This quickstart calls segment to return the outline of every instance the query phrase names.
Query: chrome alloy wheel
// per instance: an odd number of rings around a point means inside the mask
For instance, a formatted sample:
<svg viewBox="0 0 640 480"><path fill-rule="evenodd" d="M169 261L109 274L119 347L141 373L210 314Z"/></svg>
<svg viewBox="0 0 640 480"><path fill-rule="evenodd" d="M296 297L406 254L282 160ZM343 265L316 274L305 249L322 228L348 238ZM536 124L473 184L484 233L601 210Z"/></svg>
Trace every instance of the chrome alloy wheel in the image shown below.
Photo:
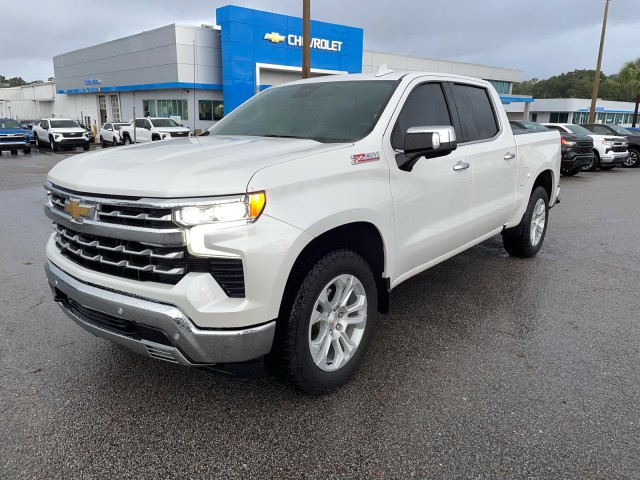
<svg viewBox="0 0 640 480"><path fill-rule="evenodd" d="M323 371L335 371L341 368L352 358L364 335L367 318L367 296L363 285L358 278L349 274L344 274L333 279L323 288L315 303L310 319L308 339L311 356L315 364Z"/></svg>
<svg viewBox="0 0 640 480"><path fill-rule="evenodd" d="M629 150L629 154L627 158L623 161L623 165L627 167L633 167L638 161L638 156L636 152L632 150Z"/></svg>
<svg viewBox="0 0 640 480"><path fill-rule="evenodd" d="M536 203L533 211L530 228L530 241L532 246L537 246L541 239L543 234L546 222L546 209L544 200L540 198Z"/></svg>

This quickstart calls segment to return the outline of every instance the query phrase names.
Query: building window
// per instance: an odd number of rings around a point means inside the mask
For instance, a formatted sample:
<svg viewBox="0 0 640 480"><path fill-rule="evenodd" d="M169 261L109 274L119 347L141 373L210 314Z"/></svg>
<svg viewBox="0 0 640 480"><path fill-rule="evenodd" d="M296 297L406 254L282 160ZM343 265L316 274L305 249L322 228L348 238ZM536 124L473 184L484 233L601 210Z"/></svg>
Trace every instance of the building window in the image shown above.
<svg viewBox="0 0 640 480"><path fill-rule="evenodd" d="M536 122L537 122L537 118L538 114L536 113L532 113L531 116L531 121Z"/></svg>
<svg viewBox="0 0 640 480"><path fill-rule="evenodd" d="M567 123L568 121L568 112L551 112L550 115L550 122L548 123Z"/></svg>
<svg viewBox="0 0 640 480"><path fill-rule="evenodd" d="M158 100L143 100L143 106L144 116L159 117L168 117L177 116L181 118L181 120L188 120L188 100L168 100L160 99Z"/></svg>
<svg viewBox="0 0 640 480"><path fill-rule="evenodd" d="M199 112L199 120L206 121L220 120L224 115L224 109L222 101L214 100L199 100L198 106Z"/></svg>
<svg viewBox="0 0 640 480"><path fill-rule="evenodd" d="M488 81L492 84L499 94L509 94L510 92L510 82L491 80Z"/></svg>

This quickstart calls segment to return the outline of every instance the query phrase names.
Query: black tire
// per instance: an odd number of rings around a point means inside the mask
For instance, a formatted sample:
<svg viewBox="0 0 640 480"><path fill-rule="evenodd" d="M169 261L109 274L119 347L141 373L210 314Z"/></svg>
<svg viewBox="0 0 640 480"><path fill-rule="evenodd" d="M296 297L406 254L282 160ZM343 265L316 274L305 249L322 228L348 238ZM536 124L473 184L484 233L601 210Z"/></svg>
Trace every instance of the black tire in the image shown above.
<svg viewBox="0 0 640 480"><path fill-rule="evenodd" d="M628 159L624 161L623 166L629 168L639 167L638 166L640 162L640 151L634 148L629 148L629 157Z"/></svg>
<svg viewBox="0 0 640 480"><path fill-rule="evenodd" d="M579 173L581 167L570 168L566 167L562 167L561 170L561 174L565 176L573 176Z"/></svg>
<svg viewBox="0 0 640 480"><path fill-rule="evenodd" d="M36 148L40 148L40 144L39 139L37 134L35 134L34 137L35 144Z"/></svg>
<svg viewBox="0 0 640 480"><path fill-rule="evenodd" d="M58 146L56 145L54 139L53 141L53 137L49 137L50 147L53 152L57 151L58 150Z"/></svg>
<svg viewBox="0 0 640 480"><path fill-rule="evenodd" d="M156 135L153 135L152 137L152 141L159 141L161 140L160 136Z"/></svg>
<svg viewBox="0 0 640 480"><path fill-rule="evenodd" d="M605 171L609 171L616 167L614 166L604 166L600 165L600 170Z"/></svg>
<svg viewBox="0 0 640 480"><path fill-rule="evenodd" d="M360 364L368 348L376 322L377 310L377 294L374 276L368 263L358 254L350 250L336 250L322 256L309 267L300 283L296 282L288 307L283 308L283 316L278 320L279 326L276 341L277 360L281 365L281 371L296 388L308 394L316 395L329 392L346 383ZM324 371L313 360L309 343L312 335L310 324L315 305L323 289L341 275L353 275L361 284L367 300L366 312L367 316L363 333L357 348L344 365L333 371ZM328 352L334 351L333 342L329 340ZM335 332L339 332L337 325Z"/></svg>
<svg viewBox="0 0 640 480"><path fill-rule="evenodd" d="M590 172L592 172L596 170L600 163L599 154L595 148L593 152L594 154L593 160L589 163L585 164L581 167L581 171Z"/></svg>
<svg viewBox="0 0 640 480"><path fill-rule="evenodd" d="M125 135L123 141L124 145L132 145L132 142L130 137L128 136L130 135Z"/></svg>
<svg viewBox="0 0 640 480"><path fill-rule="evenodd" d="M548 224L549 200L546 190L539 185L532 193L526 211L520 224L516 227L503 232L503 244L506 251L512 256L528 258L534 257L540 249L544 241ZM541 235L535 245L531 241L532 220L534 219L534 211L537 205L541 199L544 205L544 225L542 229Z"/></svg>
<svg viewBox="0 0 640 480"><path fill-rule="evenodd" d="M24 149L23 150L23 154L26 155L30 154L31 152L31 148L26 148Z"/></svg>
<svg viewBox="0 0 640 480"><path fill-rule="evenodd" d="M103 137L101 135L100 138L100 143L102 148L107 148L108 146Z"/></svg>
<svg viewBox="0 0 640 480"><path fill-rule="evenodd" d="M89 142L82 144L82 147L84 151L88 151L90 149L90 145Z"/></svg>
<svg viewBox="0 0 640 480"><path fill-rule="evenodd" d="M115 137L114 137L112 141L112 146L114 147L118 146L118 143Z"/></svg>

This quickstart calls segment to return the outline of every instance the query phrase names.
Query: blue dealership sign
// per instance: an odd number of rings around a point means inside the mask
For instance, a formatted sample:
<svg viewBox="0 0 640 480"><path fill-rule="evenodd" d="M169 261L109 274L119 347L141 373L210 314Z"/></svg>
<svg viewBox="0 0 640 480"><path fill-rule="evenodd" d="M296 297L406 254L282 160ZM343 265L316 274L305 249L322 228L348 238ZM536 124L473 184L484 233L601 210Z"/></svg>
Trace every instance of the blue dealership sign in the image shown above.
<svg viewBox="0 0 640 480"><path fill-rule="evenodd" d="M300 68L302 63L302 18L272 13L234 6L226 6L216 9L217 21L221 28L222 70L225 113L230 112L257 92L269 86L256 83L257 68L259 64L281 67L293 67ZM316 21L311 21L310 65L312 69L326 70L353 73L360 73L362 68L363 38L363 29Z"/></svg>

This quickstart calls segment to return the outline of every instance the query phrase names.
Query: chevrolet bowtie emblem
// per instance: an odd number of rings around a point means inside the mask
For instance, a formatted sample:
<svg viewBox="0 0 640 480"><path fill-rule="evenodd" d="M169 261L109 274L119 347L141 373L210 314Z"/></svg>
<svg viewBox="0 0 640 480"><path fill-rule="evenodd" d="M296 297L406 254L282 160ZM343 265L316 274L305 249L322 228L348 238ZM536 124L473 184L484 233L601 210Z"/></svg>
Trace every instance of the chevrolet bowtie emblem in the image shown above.
<svg viewBox="0 0 640 480"><path fill-rule="evenodd" d="M286 41L286 37L279 34L280 33L273 32L265 34L264 39L267 40L271 41L273 43L278 43Z"/></svg>
<svg viewBox="0 0 640 480"><path fill-rule="evenodd" d="M80 205L79 201L73 200L69 200L68 203L65 203L64 210L66 212L71 216L73 220L80 222L84 219L91 217L93 213L94 207L90 206L88 207Z"/></svg>

